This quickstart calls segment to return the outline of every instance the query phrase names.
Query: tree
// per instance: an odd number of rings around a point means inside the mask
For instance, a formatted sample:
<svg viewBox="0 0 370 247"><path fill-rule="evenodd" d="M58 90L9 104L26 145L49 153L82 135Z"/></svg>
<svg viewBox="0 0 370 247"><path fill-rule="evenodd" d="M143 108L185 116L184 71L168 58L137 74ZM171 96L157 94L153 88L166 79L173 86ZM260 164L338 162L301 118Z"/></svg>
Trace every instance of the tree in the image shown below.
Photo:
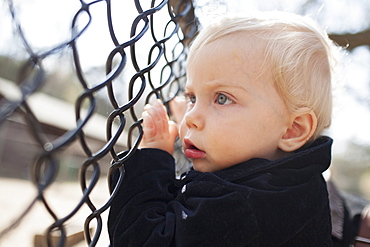
<svg viewBox="0 0 370 247"><path fill-rule="evenodd" d="M364 45L370 46L370 26L369 29L367 29L363 31L355 33L334 34L329 34L329 37L339 45L346 48L349 51L351 51L357 47Z"/></svg>

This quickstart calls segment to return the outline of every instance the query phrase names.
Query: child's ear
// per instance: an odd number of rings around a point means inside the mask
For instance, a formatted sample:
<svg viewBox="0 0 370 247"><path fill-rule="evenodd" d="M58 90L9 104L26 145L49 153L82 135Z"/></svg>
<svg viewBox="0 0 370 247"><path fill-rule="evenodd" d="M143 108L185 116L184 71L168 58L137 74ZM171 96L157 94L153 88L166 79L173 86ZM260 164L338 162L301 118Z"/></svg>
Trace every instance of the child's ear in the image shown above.
<svg viewBox="0 0 370 247"><path fill-rule="evenodd" d="M294 114L291 122L289 127L284 134L280 140L278 147L282 150L286 152L292 152L302 147L311 138L315 131L317 126L317 119L316 115L313 110L307 108L303 108Z"/></svg>

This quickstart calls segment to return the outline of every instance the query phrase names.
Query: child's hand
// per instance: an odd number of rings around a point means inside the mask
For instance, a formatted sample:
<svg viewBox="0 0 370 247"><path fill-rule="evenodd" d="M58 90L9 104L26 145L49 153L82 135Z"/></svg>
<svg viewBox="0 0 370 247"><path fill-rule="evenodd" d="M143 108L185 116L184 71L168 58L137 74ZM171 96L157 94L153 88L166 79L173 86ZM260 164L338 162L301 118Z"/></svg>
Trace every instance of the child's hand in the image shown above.
<svg viewBox="0 0 370 247"><path fill-rule="evenodd" d="M169 103L173 117L175 121L178 125L180 124L186 112L188 103L185 97L181 96L178 96L169 102Z"/></svg>
<svg viewBox="0 0 370 247"><path fill-rule="evenodd" d="M139 148L155 148L163 150L173 154L174 148L174 143L178 134L178 130L177 125L171 121L170 122L166 112L166 109L160 100L156 100L153 104L145 106L142 116L143 120L143 127L144 135Z"/></svg>

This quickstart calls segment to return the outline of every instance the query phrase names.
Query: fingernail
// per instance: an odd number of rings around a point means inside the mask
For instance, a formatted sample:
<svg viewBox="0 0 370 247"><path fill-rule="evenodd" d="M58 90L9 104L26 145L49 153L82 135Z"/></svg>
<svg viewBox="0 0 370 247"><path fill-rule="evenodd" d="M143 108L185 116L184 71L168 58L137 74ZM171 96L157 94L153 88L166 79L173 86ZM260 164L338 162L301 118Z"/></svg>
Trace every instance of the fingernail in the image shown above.
<svg viewBox="0 0 370 247"><path fill-rule="evenodd" d="M143 119L147 118L149 115L150 114L146 111L143 111L142 116Z"/></svg>

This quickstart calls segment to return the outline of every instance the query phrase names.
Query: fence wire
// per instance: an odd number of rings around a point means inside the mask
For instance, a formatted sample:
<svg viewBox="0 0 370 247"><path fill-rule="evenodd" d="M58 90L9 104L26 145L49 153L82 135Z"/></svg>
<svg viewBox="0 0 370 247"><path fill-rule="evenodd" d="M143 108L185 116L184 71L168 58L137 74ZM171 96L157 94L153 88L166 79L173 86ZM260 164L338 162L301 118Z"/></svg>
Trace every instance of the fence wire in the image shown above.
<svg viewBox="0 0 370 247"><path fill-rule="evenodd" d="M56 233L60 236L56 246L65 246L68 233L65 226L85 204L89 207L91 214L86 216L84 227L85 238L89 246L94 246L98 243L103 227L102 213L107 211L115 194L115 188L111 188L112 193L104 205L99 208L95 206L90 197L95 186L101 177L102 169L109 175L116 169L120 170L121 175L118 187L124 178L124 164L136 150L142 137L141 114L136 106L140 100L147 102L152 98L159 98L167 105L170 100L182 90L182 83L185 73L184 66L188 44L197 32L198 22L194 14L194 7L191 0L166 0L158 1L152 0L149 8L144 8L148 1L133 0L137 14L133 22L115 23L112 17L113 6L111 0L79 1L80 6L71 23L69 40L58 44L45 51L36 51L27 39L16 9L12 0L8 0L8 5L16 35L19 37L27 54L27 59L18 72L18 78L15 83L22 95L16 99L1 95L0 100L0 126L16 113L22 115L39 149L35 161L26 161L32 169L32 181L37 189L37 195L13 222L1 222L0 239L18 226L36 204L40 201L54 222L49 226L45 226L47 246L55 246L51 235ZM66 49L71 50L75 73L82 90L74 104L75 126L51 141L48 137L28 101L29 97L47 84L54 83L47 80L46 71L43 63L45 59L55 54L61 53ZM45 190L55 181L60 165L58 155L63 149L77 143L82 147L86 157L79 167L79 180L82 194L79 201L71 211L62 217L58 217L45 195ZM115 45L105 62L105 78L97 83L90 83L83 68L77 43L89 28L94 17L90 9L100 2L99 8L105 8L107 24L111 41ZM98 108L97 93L107 93L112 110L106 120L106 136L105 145L97 151L93 151L86 136L85 127L91 121ZM121 98L122 92L118 92L114 86L119 77L126 73L126 68L130 65L135 71L129 78L125 92L128 96L127 101L123 103ZM144 63L137 46L144 37L150 37L150 48ZM129 152L123 157L118 154L124 150L115 150L118 139L123 137L125 132L129 132L126 138ZM122 40L115 32L123 26L131 26L129 40ZM158 26L156 16L159 11L167 13L166 25L162 28ZM111 156L111 164L102 164L101 158ZM80 19L88 17L86 23L81 25ZM95 230L90 232L92 221L96 225ZM154 68L159 67L159 72L154 74ZM129 123L128 117L134 121Z"/></svg>

